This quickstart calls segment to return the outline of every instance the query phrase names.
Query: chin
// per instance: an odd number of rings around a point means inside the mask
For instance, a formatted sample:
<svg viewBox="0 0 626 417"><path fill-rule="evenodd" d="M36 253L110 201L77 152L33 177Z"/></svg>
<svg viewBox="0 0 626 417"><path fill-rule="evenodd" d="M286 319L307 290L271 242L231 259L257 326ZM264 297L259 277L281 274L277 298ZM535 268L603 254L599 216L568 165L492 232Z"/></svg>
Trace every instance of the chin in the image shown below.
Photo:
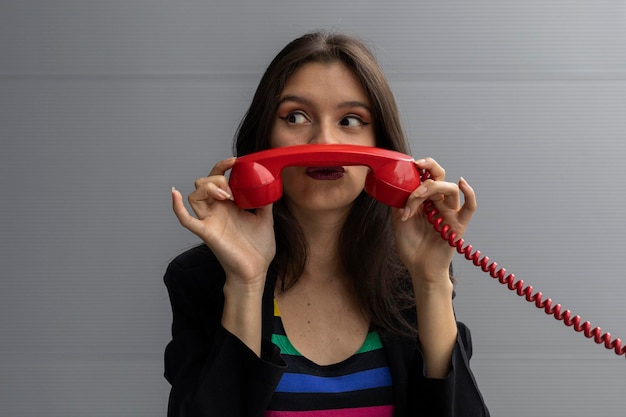
<svg viewBox="0 0 626 417"><path fill-rule="evenodd" d="M344 192L336 192L340 190L327 190L329 191L302 192L287 198L288 204L298 206L308 211L327 211L325 212L336 210L342 212L351 207L356 199L360 194L361 190L354 192L346 192L342 190Z"/></svg>

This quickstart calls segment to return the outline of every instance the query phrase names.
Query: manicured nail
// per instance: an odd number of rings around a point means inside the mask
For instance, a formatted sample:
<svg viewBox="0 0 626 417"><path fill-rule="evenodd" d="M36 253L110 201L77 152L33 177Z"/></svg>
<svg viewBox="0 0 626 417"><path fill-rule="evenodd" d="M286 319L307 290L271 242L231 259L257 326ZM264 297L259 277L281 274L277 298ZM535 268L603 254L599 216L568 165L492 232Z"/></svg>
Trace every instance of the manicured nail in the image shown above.
<svg viewBox="0 0 626 417"><path fill-rule="evenodd" d="M406 221L409 217L411 212L411 209L407 206L403 208L401 219L402 222Z"/></svg>
<svg viewBox="0 0 626 417"><path fill-rule="evenodd" d="M229 193L222 189L218 188L218 194L225 199L232 199L232 197Z"/></svg>
<svg viewBox="0 0 626 417"><path fill-rule="evenodd" d="M424 186L425 185L421 185L415 190L415 194L419 197L421 197L425 195L428 191L428 187Z"/></svg>

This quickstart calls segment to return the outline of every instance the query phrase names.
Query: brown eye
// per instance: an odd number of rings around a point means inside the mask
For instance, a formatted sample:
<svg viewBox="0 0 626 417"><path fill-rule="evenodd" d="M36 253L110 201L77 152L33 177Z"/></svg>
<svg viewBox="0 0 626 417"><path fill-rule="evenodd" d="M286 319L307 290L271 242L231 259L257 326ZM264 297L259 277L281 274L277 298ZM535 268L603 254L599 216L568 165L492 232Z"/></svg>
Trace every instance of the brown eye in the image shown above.
<svg viewBox="0 0 626 417"><path fill-rule="evenodd" d="M302 124L308 122L308 119L303 113L299 112L290 112L290 113L285 116L286 117L280 117L288 123L293 124Z"/></svg>
<svg viewBox="0 0 626 417"><path fill-rule="evenodd" d="M359 117L357 116L347 116L340 120L339 125L349 127L353 127L364 126L368 124Z"/></svg>

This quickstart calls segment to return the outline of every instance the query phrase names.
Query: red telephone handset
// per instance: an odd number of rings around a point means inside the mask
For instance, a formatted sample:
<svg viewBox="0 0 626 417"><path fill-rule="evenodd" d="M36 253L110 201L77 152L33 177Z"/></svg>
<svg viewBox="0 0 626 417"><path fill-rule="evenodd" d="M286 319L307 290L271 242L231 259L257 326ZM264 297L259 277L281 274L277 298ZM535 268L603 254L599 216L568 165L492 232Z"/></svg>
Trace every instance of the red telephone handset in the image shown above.
<svg viewBox="0 0 626 417"><path fill-rule="evenodd" d="M308 144L274 148L239 157L232 168L229 181L235 203L241 208L248 209L261 207L277 201L282 196L282 169L288 166L307 166L311 167L363 165L370 168L364 187L366 192L381 202L394 207L404 207L409 195L420 185L420 173L411 156L395 151L367 146L332 144Z"/></svg>

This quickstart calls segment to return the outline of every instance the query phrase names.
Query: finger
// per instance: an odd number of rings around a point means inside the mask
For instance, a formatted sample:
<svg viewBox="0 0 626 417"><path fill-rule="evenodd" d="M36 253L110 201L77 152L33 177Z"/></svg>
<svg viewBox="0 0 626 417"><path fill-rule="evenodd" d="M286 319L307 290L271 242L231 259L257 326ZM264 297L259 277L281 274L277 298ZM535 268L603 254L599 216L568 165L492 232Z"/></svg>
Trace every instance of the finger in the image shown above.
<svg viewBox="0 0 626 417"><path fill-rule="evenodd" d="M413 198L420 201L430 200L436 203L445 200L446 204L451 207L456 209L460 203L460 194L458 185L453 183L442 181L438 181L426 180L410 195L409 200Z"/></svg>
<svg viewBox="0 0 626 417"><path fill-rule="evenodd" d="M189 200L190 202L194 201L198 202L202 201L211 202L210 200L216 200L220 201L227 200L232 200L232 195L222 188L217 184L213 182L206 182L194 191L189 195Z"/></svg>
<svg viewBox="0 0 626 417"><path fill-rule="evenodd" d="M199 188L208 183L213 183L218 184L221 188L225 188L225 185L226 187L228 181L226 177L222 175L211 175L213 176L201 177L199 178L194 181L194 184L195 188Z"/></svg>
<svg viewBox="0 0 626 417"><path fill-rule="evenodd" d="M418 211L421 205L427 200L431 200L437 205L444 203L446 206L456 210L460 203L459 187L455 184L443 181L438 181L426 180L409 196L401 217L401 221L405 221L409 218L413 217Z"/></svg>
<svg viewBox="0 0 626 417"><path fill-rule="evenodd" d="M217 199L217 200L232 199L232 192L228 184L226 177L219 175L215 175L210 177L204 177L197 179L194 183L194 185L198 194ZM203 198L199 198L196 200L200 200Z"/></svg>
<svg viewBox="0 0 626 417"><path fill-rule="evenodd" d="M223 175L233 166L236 161L237 157L232 157L218 162L213 168L210 173L209 176L218 175Z"/></svg>
<svg viewBox="0 0 626 417"><path fill-rule="evenodd" d="M429 190L432 196L428 198L437 204L442 202L448 207L457 210L460 205L460 195L459 186L454 183L442 181L435 181L429 186Z"/></svg>
<svg viewBox="0 0 626 417"><path fill-rule="evenodd" d="M469 185L465 179L461 177L459 181L459 187L464 197L464 204L460 209L458 215L458 220L463 224L468 224L475 211L476 211L477 205L476 197L473 188Z"/></svg>
<svg viewBox="0 0 626 417"><path fill-rule="evenodd" d="M219 161L213 168L210 173L208 177L202 177L197 179L194 184L196 188L199 188L208 182L212 182L218 185L219 188L225 191L228 195L232 196L232 191L229 186L228 180L224 174L233 166L236 161L236 157L232 157L225 160Z"/></svg>
<svg viewBox="0 0 626 417"><path fill-rule="evenodd" d="M183 202L183 197L181 193L172 186L172 200L173 210L181 225L188 229L192 231L195 229L195 222L199 222L196 218L190 215Z"/></svg>
<svg viewBox="0 0 626 417"><path fill-rule="evenodd" d="M203 220L208 214L211 209L211 206L215 204L223 204L229 200L233 200L232 196L212 182L208 182L195 190L187 196L187 200L193 211L198 219Z"/></svg>
<svg viewBox="0 0 626 417"><path fill-rule="evenodd" d="M416 166L421 169L427 170L430 174L430 176L433 180L440 181L445 180L445 175L446 173L444 168L440 165L432 158L428 157L429 158L420 159L415 162Z"/></svg>

